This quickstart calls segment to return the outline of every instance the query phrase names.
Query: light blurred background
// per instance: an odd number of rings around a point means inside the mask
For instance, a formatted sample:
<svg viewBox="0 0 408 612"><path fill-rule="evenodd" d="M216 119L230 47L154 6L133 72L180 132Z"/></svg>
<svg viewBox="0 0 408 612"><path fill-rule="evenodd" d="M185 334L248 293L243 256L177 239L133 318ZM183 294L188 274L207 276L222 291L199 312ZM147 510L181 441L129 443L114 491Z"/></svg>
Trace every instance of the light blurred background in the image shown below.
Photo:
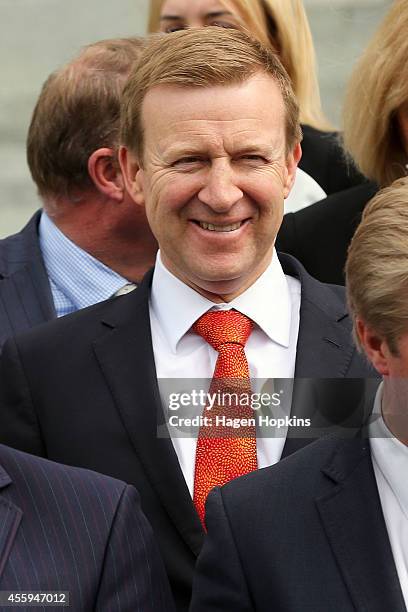
<svg viewBox="0 0 408 612"><path fill-rule="evenodd" d="M145 33L147 14L147 0L68 0L0 0L0 59L1 67L0 90L0 237L18 231L40 204L30 177L25 158L25 138L31 114L42 84L50 72L68 60L81 46L103 38ZM355 61L391 3L391 0L304 0L312 27L318 59L321 90L324 109L334 125L340 126L340 111L346 81Z"/></svg>

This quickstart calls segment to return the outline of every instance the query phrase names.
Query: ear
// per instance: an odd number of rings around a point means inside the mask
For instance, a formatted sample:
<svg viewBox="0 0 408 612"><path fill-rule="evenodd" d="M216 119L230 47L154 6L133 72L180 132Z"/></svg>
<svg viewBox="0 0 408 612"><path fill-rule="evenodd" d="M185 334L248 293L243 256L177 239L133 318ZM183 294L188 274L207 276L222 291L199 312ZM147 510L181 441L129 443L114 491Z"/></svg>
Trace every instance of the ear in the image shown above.
<svg viewBox="0 0 408 612"><path fill-rule="evenodd" d="M98 191L110 199L121 202L124 196L124 183L117 161L114 151L110 148L100 148L92 153L88 160L88 172L94 184Z"/></svg>
<svg viewBox="0 0 408 612"><path fill-rule="evenodd" d="M367 325L362 319L357 318L356 323L356 331L363 349L367 357L375 369L383 376L389 376L389 364L390 352L386 341Z"/></svg>
<svg viewBox="0 0 408 612"><path fill-rule="evenodd" d="M287 172L284 187L284 198L287 198L292 188L295 181L296 175L296 171L297 167L302 155L302 150L299 142L288 156L286 160L286 168Z"/></svg>
<svg viewBox="0 0 408 612"><path fill-rule="evenodd" d="M144 186L144 182L143 180L144 176L143 171L137 158L127 147L122 146L119 148L118 157L120 166L124 182L125 188L131 196L135 203L143 207L145 203Z"/></svg>

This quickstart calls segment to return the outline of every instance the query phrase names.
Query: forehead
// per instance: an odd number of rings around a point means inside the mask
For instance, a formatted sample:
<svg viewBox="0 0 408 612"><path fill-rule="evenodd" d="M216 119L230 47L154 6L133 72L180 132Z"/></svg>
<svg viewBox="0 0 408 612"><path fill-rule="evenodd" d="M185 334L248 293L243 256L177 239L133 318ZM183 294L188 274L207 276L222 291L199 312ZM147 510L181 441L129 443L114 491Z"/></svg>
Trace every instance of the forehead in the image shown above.
<svg viewBox="0 0 408 612"><path fill-rule="evenodd" d="M177 144L216 141L225 137L239 142L249 138L253 140L273 142L285 136L285 111L281 93L275 81L269 75L256 75L244 83L224 86L200 87L181 87L170 85L155 87L148 92L143 103L143 122L146 146L157 147L161 150Z"/></svg>
<svg viewBox="0 0 408 612"><path fill-rule="evenodd" d="M205 16L209 13L213 13L227 10L226 6L223 4L222 0L164 0L161 10L161 15L167 15L183 17Z"/></svg>

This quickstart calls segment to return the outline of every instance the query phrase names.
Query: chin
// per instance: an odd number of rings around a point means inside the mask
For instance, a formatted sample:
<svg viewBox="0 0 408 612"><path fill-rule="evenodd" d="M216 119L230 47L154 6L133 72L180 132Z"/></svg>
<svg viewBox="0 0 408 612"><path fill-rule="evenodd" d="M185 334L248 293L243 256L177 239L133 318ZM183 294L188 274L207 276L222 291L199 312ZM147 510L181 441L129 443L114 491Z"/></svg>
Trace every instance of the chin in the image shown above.
<svg viewBox="0 0 408 612"><path fill-rule="evenodd" d="M236 265L236 261L230 265L219 265L215 262L211 263L207 266L201 266L191 271L196 278L200 279L204 282L215 283L213 282L227 283L236 281L246 275L246 271Z"/></svg>
<svg viewBox="0 0 408 612"><path fill-rule="evenodd" d="M235 271L228 270L223 273L220 270L217 274L214 270L212 274L200 274L196 276L194 283L196 287L202 291L220 296L226 296L240 293L241 289L246 286L247 276Z"/></svg>
<svg viewBox="0 0 408 612"><path fill-rule="evenodd" d="M168 269L186 284L193 288L200 293L209 293L221 296L226 296L239 293L251 284L251 277L255 280L258 275L252 260L249 262L239 258L239 254L225 254L216 256L212 255L211 256L194 253L190 253L190 259L188 262L186 257L180 259L172 265L167 264Z"/></svg>

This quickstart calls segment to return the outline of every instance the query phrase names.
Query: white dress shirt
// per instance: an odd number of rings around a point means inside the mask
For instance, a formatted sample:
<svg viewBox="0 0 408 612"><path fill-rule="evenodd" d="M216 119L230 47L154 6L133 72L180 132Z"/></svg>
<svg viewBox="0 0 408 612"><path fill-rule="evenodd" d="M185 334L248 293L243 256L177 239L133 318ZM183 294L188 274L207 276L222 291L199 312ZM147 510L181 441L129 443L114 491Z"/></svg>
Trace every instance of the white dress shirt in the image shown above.
<svg viewBox="0 0 408 612"><path fill-rule="evenodd" d="M254 321L255 327L246 344L245 350L253 385L263 389L267 378L293 379L294 375L300 314L301 288L300 281L284 274L277 256L274 250L271 264L258 280L242 294L229 303L214 304L178 279L165 268L158 252L152 284L150 307L150 315L155 363L165 412L168 398L163 391L166 386L165 379L212 379L218 354L202 337L191 331L191 327L199 317L209 310L226 310L234 308ZM193 494L196 437L171 437L189 490ZM285 441L286 430L280 430L276 437L257 437L258 467L265 467L279 461Z"/></svg>
<svg viewBox="0 0 408 612"><path fill-rule="evenodd" d="M295 180L294 184L289 195L285 200L285 213L294 212L308 206L325 198L327 195L318 183L308 174L299 168L297 168Z"/></svg>
<svg viewBox="0 0 408 612"><path fill-rule="evenodd" d="M371 452L376 480L387 530L396 567L405 603L408 609L408 447L395 438L384 422L381 411L382 391L382 384L376 394L373 415L380 415L376 421L370 424L369 431Z"/></svg>

